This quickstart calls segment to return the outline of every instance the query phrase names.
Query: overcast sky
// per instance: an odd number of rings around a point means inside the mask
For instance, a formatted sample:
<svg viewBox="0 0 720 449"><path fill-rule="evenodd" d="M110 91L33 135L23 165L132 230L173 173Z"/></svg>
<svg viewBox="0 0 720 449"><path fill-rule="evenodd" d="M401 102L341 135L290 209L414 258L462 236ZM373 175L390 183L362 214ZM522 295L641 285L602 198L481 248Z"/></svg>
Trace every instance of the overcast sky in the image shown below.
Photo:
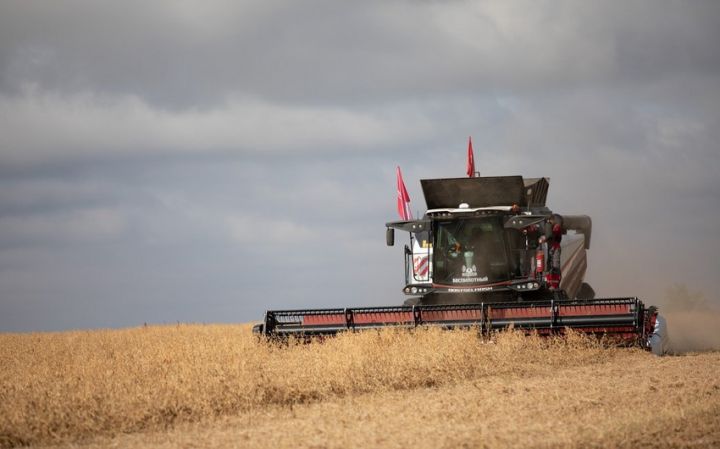
<svg viewBox="0 0 720 449"><path fill-rule="evenodd" d="M400 304L403 281L402 245L386 248L383 223L396 219L394 168L401 165L415 211L424 211L419 178L464 176L467 136L473 135L477 168L485 175L550 176L549 206L558 213L591 215L595 224L587 278L600 295L637 295L649 303L659 303L666 288L679 281L715 300L720 270L720 1L616 1L358 1L6 1L0 2L0 331L55 330L182 322L243 322L259 320L266 308Z"/></svg>

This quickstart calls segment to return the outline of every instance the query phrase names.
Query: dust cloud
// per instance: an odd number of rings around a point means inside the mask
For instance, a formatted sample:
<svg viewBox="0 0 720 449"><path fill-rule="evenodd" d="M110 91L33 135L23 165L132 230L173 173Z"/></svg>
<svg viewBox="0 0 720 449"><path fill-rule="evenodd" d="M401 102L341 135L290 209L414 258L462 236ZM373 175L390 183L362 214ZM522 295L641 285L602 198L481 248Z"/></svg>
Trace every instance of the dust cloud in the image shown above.
<svg viewBox="0 0 720 449"><path fill-rule="evenodd" d="M675 284L666 289L664 299L657 304L661 313L667 320L669 335L673 352L680 353L713 350L720 350L720 309L717 305L717 301L709 301L702 292L689 290L685 284Z"/></svg>

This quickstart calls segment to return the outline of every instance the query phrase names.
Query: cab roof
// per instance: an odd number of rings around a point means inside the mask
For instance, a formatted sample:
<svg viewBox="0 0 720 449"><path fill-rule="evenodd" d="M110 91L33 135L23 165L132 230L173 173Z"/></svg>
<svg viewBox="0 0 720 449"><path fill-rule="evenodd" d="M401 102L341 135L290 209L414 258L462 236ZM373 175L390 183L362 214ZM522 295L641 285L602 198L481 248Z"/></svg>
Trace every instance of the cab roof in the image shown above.
<svg viewBox="0 0 720 449"><path fill-rule="evenodd" d="M497 177L452 178L420 180L428 209L451 209L458 208L460 204L465 203L471 208L479 208L517 205L521 207L532 206L544 206L549 185L547 178L531 178L525 179L521 176L501 176Z"/></svg>

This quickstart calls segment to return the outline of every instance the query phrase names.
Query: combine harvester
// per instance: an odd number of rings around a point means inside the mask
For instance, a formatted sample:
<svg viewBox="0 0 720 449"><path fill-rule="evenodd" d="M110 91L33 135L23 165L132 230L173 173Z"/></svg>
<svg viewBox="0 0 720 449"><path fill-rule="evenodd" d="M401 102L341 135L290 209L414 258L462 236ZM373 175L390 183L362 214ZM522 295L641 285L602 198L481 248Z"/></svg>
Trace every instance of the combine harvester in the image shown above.
<svg viewBox="0 0 720 449"><path fill-rule="evenodd" d="M421 219L412 219L409 209L409 199L398 167L398 209L403 220L386 223L386 243L394 246L395 230L409 232L410 242L404 249L406 302L402 306L266 311L264 323L254 326L254 333L269 336L325 336L344 331L397 327L439 326L443 328L476 328L484 334L510 327L547 335L561 333L567 328L612 339L620 344L639 345L658 354L667 352L667 337L664 319L659 316L655 307L647 307L636 297L596 298L593 290L584 280L592 226L590 217L583 215L558 215L545 206L549 183L547 178L524 178L520 176L476 177L469 147L468 178L430 179L420 181L428 209Z"/></svg>

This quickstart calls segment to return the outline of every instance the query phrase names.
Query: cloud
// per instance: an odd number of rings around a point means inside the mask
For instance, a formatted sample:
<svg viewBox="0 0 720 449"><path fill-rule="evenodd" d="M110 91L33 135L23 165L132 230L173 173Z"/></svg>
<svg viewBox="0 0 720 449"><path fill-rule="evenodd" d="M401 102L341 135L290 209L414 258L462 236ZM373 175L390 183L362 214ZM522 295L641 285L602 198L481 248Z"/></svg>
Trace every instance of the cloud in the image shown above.
<svg viewBox="0 0 720 449"><path fill-rule="evenodd" d="M41 245L61 241L72 244L84 241L92 241L115 238L125 230L126 221L121 212L109 209L91 209L72 212L65 212L35 216L20 216L0 217L0 241L2 246L25 245Z"/></svg>
<svg viewBox="0 0 720 449"><path fill-rule="evenodd" d="M307 227L289 220L243 216L231 216L226 219L228 228L231 236L234 241L240 244L249 245L269 245L276 247L310 239L315 239L319 236Z"/></svg>
<svg viewBox="0 0 720 449"><path fill-rule="evenodd" d="M64 95L28 89L19 97L0 97L0 115L6 118L0 125L0 143L3 148L0 158L4 165L29 165L76 158L109 158L125 155L228 153L247 155L285 154L300 151L306 154L321 154L348 148L361 153L376 152L389 145L398 145L406 138L418 139L430 133L431 126L427 117L406 108L370 111L364 109L335 107L279 105L256 99L236 99L211 110L194 110L172 111L154 108L138 97L131 96L111 97L89 93Z"/></svg>
<svg viewBox="0 0 720 449"><path fill-rule="evenodd" d="M714 2L698 2L691 8L669 2L652 2L579 4L575 2L451 2L379 1L338 5L330 0L298 3L249 1L200 5L192 2L128 3L121 5L68 1L39 6L26 1L3 2L0 24L0 88L6 92L20 92L26 83L35 83L45 90L79 93L90 91L120 96L138 96L154 106L169 109L217 106L229 96L260 97L276 103L294 102L303 104L396 101L408 96L460 94L479 89L493 91L526 90L599 84L639 86L690 71L716 75L720 60L712 44L720 39L717 23L718 5Z"/></svg>

